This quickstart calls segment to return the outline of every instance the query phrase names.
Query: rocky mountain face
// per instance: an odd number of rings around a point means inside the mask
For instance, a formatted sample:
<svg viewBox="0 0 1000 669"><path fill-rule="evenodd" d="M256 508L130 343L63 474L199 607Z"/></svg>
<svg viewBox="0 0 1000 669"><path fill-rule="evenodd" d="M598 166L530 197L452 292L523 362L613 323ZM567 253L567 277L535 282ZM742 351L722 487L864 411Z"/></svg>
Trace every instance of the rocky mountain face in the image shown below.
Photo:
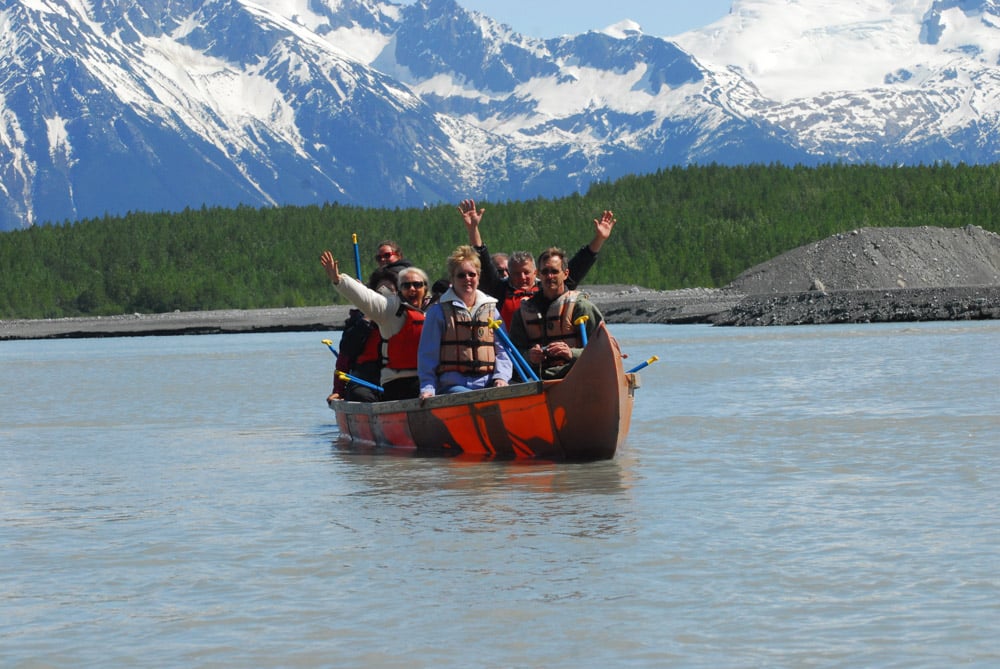
<svg viewBox="0 0 1000 669"><path fill-rule="evenodd" d="M334 203L393 208L456 201L465 196L497 200L568 195L596 181L690 163L958 162L983 163L1000 160L1000 3L996 0L865 0L833 7L820 0L735 0L731 14L713 26L669 40L651 37L629 22L598 32L547 40L527 38L450 0L417 0L408 6L375 0L48 0L7 0L0 9L0 230L135 211L181 210L186 207Z"/></svg>

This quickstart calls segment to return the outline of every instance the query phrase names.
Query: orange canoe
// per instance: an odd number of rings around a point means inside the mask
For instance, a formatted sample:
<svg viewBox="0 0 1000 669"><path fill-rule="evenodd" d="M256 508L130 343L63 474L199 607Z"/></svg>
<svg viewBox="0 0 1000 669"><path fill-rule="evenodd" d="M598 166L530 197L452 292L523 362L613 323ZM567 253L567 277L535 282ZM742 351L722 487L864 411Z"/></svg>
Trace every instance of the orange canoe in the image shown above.
<svg viewBox="0 0 1000 669"><path fill-rule="evenodd" d="M372 403L333 401L330 406L336 413L341 443L354 447L385 448L429 455L466 455L485 458L584 461L612 458L628 434L638 376L624 373L619 346L601 322L578 361L563 380L512 384L508 386L433 397L421 402L417 399Z"/></svg>

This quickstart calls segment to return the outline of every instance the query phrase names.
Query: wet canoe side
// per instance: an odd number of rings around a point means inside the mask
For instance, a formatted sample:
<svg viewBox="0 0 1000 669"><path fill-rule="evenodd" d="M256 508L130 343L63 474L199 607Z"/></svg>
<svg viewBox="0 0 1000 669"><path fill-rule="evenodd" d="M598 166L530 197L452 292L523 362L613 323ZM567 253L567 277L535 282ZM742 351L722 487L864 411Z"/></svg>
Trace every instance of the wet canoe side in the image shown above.
<svg viewBox="0 0 1000 669"><path fill-rule="evenodd" d="M387 448L442 455L467 455L508 459L587 460L612 458L626 437L630 424L634 391L638 384L636 376L624 374L618 346L602 324L591 339L583 354L563 380L538 383L519 383L511 386L429 398L422 405L418 399L376 403L334 402L332 407L336 413L342 440L354 446Z"/></svg>

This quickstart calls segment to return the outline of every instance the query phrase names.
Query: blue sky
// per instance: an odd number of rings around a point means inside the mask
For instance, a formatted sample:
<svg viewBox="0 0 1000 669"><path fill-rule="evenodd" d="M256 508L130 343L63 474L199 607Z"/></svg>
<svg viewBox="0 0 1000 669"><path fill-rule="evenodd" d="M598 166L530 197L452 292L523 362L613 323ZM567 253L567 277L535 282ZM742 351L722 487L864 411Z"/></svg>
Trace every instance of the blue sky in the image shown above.
<svg viewBox="0 0 1000 669"><path fill-rule="evenodd" d="M592 29L598 30L627 18L639 23L644 33L657 36L671 36L710 24L728 14L732 0L457 0L462 7L483 13L529 36L546 38L585 32Z"/></svg>

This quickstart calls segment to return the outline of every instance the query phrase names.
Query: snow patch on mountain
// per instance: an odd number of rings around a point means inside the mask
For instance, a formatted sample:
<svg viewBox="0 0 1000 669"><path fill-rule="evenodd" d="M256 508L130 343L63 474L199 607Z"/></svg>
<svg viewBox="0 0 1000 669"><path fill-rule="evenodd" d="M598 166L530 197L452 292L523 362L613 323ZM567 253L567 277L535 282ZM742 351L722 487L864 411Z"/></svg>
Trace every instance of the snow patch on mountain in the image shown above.
<svg viewBox="0 0 1000 669"><path fill-rule="evenodd" d="M51 118L44 119L47 129L47 138L50 155L53 161L62 163L71 166L73 162L72 153L72 147L69 140L69 135L67 131L66 120L57 115Z"/></svg>
<svg viewBox="0 0 1000 669"><path fill-rule="evenodd" d="M716 67L737 66L769 98L781 102L841 91L857 91L883 86L887 83L917 89L934 71L967 58L974 48L978 62L997 65L1000 48L995 18L975 9L966 14L959 5L938 10L942 38L934 44L919 41L927 17L937 3L921 0L858 0L832 4L823 0L734 0L731 13L708 27L678 36L676 42L699 59Z"/></svg>
<svg viewBox="0 0 1000 669"><path fill-rule="evenodd" d="M251 10L257 9L275 16L279 16L295 24L303 26L311 33L318 33L324 28L328 27L330 23L328 17L314 11L312 7L312 0L244 0L243 5ZM341 3L335 1L328 3L329 10L335 12L339 8Z"/></svg>
<svg viewBox="0 0 1000 669"><path fill-rule="evenodd" d="M642 33L642 29L640 24L629 19L626 19L605 28L600 32L616 39L624 39L631 35Z"/></svg>

